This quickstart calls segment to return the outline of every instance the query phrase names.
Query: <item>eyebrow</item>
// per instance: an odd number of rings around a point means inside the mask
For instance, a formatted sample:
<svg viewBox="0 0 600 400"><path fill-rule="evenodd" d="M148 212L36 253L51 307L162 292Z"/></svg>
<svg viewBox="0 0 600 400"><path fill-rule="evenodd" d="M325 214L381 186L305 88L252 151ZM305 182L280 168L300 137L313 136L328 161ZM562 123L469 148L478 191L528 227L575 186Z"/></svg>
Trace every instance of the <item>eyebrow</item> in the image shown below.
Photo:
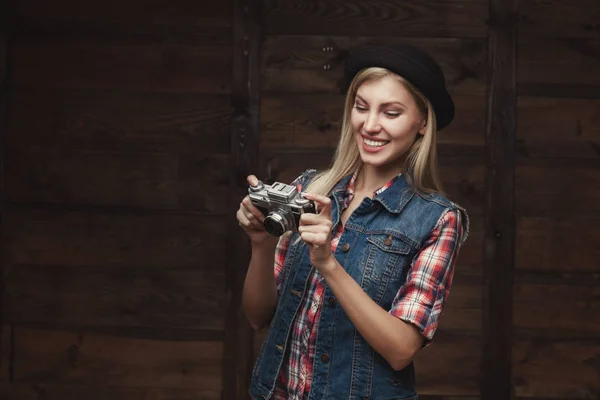
<svg viewBox="0 0 600 400"><path fill-rule="evenodd" d="M406 105L399 101L394 101L390 102L382 103L382 106L386 106L394 104L398 104L404 108L407 108ZM368 103L365 99L358 94L356 94L356 98L365 103Z"/></svg>

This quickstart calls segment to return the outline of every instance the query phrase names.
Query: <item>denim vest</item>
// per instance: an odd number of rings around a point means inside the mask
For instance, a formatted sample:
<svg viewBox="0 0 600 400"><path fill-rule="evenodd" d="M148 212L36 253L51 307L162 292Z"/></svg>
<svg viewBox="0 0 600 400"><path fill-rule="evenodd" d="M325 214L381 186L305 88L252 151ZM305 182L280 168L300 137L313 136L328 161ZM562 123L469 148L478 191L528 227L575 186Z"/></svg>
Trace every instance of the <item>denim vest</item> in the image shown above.
<svg viewBox="0 0 600 400"><path fill-rule="evenodd" d="M411 264L445 210L454 209L462 213L464 228L463 242L468 233L468 218L464 210L440 195L434 194L424 196L416 193L402 175L390 187L372 199L366 197L348 219L334 256L341 265L373 300L385 310L389 310L399 289L404 283ZM402 370L396 371L364 340L337 301L327 285L319 322L311 388L309 399L347 399L367 400L416 399L414 369L412 362ZM295 233L291 238L284 265L283 280L276 310L252 374L250 392L253 399L270 399L288 344L292 325L307 287L307 281L311 268L308 249ZM332 221L336 227L340 217L340 207L350 176L340 181L331 192L332 206ZM312 175L315 171L309 171L302 176Z"/></svg>

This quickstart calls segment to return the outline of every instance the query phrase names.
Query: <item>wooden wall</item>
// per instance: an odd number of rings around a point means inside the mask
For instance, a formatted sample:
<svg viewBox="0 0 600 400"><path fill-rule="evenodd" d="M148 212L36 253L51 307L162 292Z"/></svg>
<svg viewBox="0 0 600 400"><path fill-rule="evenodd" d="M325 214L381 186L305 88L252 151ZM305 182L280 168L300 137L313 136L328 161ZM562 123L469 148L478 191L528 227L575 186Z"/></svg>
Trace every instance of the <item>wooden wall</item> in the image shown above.
<svg viewBox="0 0 600 400"><path fill-rule="evenodd" d="M0 46L0 119L2 126L2 315L0 327L0 399L128 399L153 400L243 398L247 374L265 332L252 333L239 312L239 294L248 248L231 217L244 189L243 176L256 170L266 180L291 180L307 167L327 167L336 142L343 101L340 89L341 61L350 47L369 42L411 42L430 50L443 66L457 106L456 120L439 136L443 180L449 196L467 208L472 219L471 235L459 259L454 286L435 343L416 359L418 388L425 400L520 399L588 399L600 397L599 227L600 217L600 4L598 0L556 1L528 0L463 0L418 2L341 0L187 1L56 1L13 0L4 4Z"/></svg>
<svg viewBox="0 0 600 400"><path fill-rule="evenodd" d="M227 204L231 114L232 2L52 1L17 0L13 3L14 21L10 57L11 85L3 167L2 248L4 280L4 305L0 399L220 399L222 388L222 361L226 311L227 221L231 213Z"/></svg>

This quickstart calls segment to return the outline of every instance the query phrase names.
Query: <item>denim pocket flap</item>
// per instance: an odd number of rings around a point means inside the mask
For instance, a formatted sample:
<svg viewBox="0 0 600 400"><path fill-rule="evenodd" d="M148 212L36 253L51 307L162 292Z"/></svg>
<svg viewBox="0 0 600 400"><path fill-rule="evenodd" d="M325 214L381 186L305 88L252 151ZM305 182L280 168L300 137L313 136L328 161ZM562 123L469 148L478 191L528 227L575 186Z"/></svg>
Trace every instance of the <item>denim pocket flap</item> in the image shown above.
<svg viewBox="0 0 600 400"><path fill-rule="evenodd" d="M401 238L396 234L384 232L379 233L373 233L368 236L367 240L376 246L380 249L386 252L402 254L406 254L410 253L411 249L411 245Z"/></svg>

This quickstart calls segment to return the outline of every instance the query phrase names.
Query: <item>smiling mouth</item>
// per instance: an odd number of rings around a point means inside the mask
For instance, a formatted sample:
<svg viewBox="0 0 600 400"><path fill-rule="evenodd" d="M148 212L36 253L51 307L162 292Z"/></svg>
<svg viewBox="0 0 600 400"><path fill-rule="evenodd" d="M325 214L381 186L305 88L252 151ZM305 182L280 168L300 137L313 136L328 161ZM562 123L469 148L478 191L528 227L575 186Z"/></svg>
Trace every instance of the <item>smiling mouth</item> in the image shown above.
<svg viewBox="0 0 600 400"><path fill-rule="evenodd" d="M363 137L363 143L369 147L376 148L381 147L389 143L391 141L379 141L368 139Z"/></svg>

